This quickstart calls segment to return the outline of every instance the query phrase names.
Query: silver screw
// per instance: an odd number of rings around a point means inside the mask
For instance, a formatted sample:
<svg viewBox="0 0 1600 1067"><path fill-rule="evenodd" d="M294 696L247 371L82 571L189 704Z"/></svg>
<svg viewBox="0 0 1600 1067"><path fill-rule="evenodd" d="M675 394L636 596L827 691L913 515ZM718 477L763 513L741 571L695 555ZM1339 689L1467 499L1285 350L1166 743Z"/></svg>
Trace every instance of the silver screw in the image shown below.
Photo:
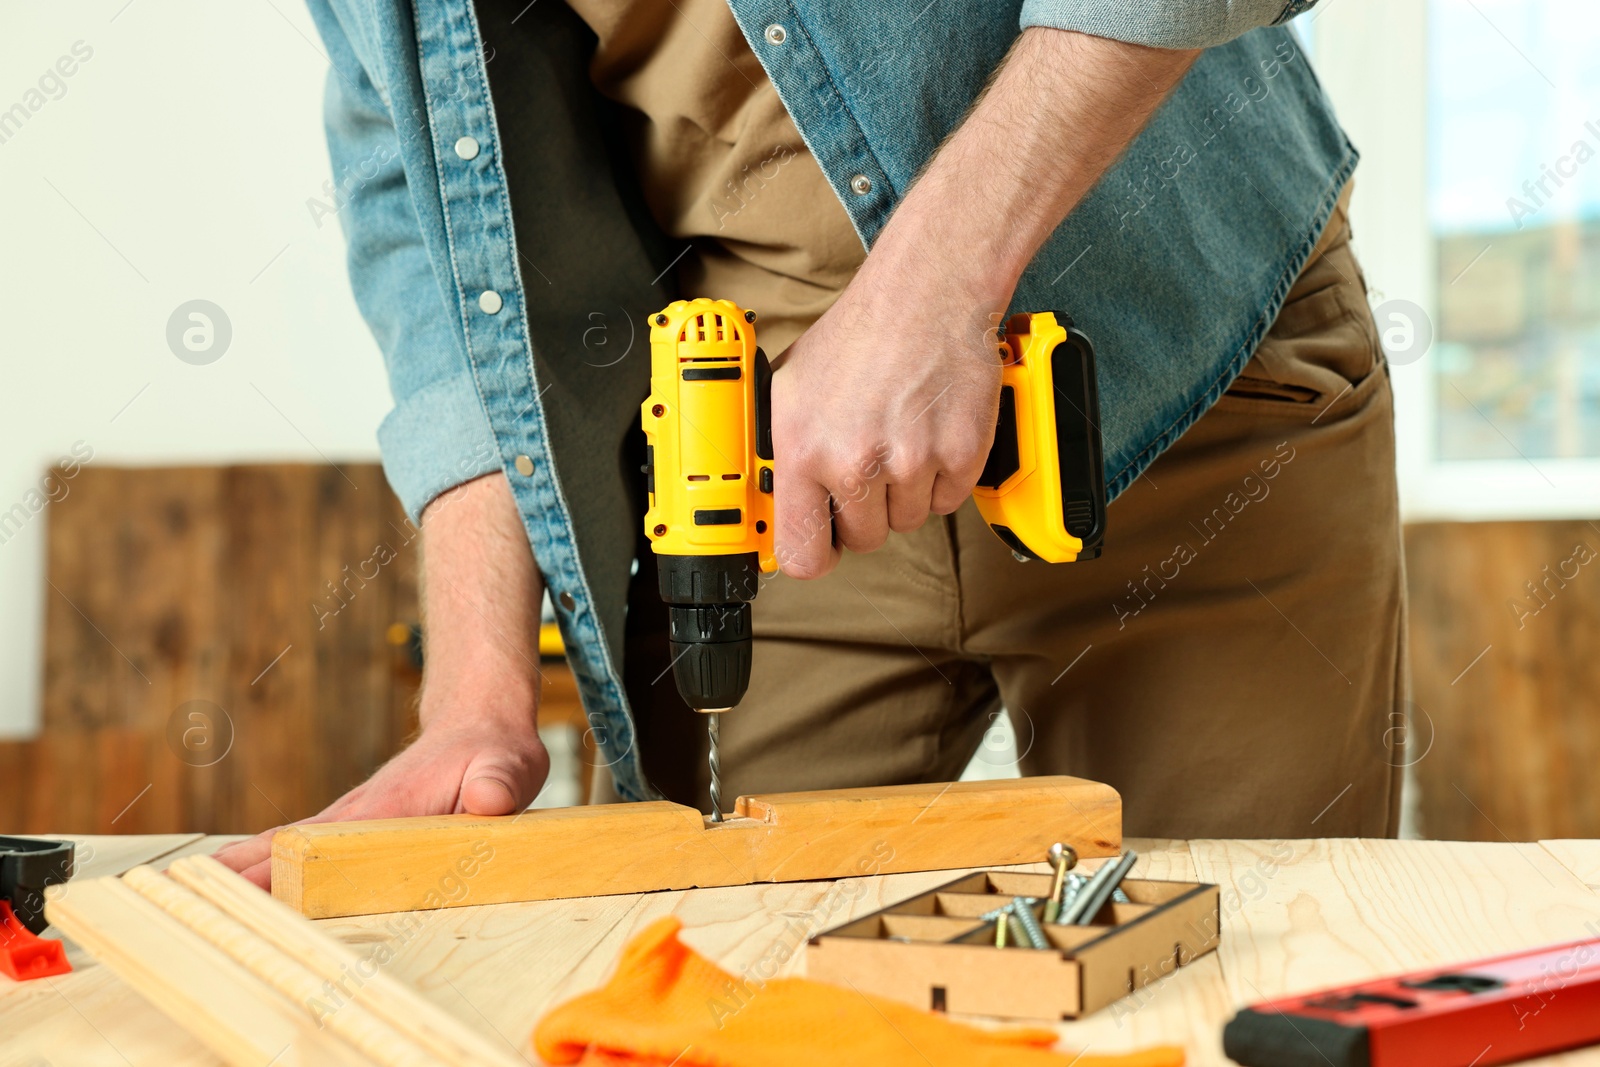
<svg viewBox="0 0 1600 1067"><path fill-rule="evenodd" d="M1038 902L1033 898L1015 897L1010 909L1012 915L1021 927L1031 947L1035 949L1049 949L1050 945L1043 932L1033 911L1033 906Z"/></svg>
<svg viewBox="0 0 1600 1067"><path fill-rule="evenodd" d="M1064 924L1089 925L1136 861L1138 855L1130 849L1114 864L1105 864L1094 874L1075 900L1071 908L1063 911L1059 920Z"/></svg>
<svg viewBox="0 0 1600 1067"><path fill-rule="evenodd" d="M1069 874L1064 883L1059 907L1054 922L1064 922L1063 916L1071 909L1074 903L1088 881L1086 876L1074 874Z"/></svg>

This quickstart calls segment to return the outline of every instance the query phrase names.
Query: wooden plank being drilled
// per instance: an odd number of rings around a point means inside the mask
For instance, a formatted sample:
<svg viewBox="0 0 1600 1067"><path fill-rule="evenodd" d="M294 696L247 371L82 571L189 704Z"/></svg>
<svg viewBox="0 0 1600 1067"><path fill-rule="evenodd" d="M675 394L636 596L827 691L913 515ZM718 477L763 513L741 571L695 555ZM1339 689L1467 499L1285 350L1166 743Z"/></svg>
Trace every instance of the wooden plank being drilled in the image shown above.
<svg viewBox="0 0 1600 1067"><path fill-rule="evenodd" d="M1116 855L1121 845L1121 801L1114 789L1100 783L1060 776L740 797L732 817L715 824L688 806L657 802L529 811L517 816L487 817L461 815L292 826L280 831L273 840L272 895L312 918L690 888L822 879L1039 861L1054 840L1070 844L1085 858Z"/></svg>

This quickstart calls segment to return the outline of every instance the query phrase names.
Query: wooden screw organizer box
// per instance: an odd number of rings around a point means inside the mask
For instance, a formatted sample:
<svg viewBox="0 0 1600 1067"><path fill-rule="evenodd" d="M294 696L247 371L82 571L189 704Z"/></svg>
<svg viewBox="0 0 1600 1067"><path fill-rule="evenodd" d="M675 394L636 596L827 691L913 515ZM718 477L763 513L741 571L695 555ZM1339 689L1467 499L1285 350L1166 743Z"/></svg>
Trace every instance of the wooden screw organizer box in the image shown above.
<svg viewBox="0 0 1600 1067"><path fill-rule="evenodd" d="M1108 903L1088 925L1041 924L1052 949L994 945L994 924L978 917L1019 897L1045 898L1049 894L1053 875L998 871L977 872L812 937L804 953L809 978L846 985L929 1009L969 1015L1056 1020L1089 1014L1160 979L1217 947L1220 934L1220 894L1216 885L1128 878L1120 884L1131 903Z"/></svg>

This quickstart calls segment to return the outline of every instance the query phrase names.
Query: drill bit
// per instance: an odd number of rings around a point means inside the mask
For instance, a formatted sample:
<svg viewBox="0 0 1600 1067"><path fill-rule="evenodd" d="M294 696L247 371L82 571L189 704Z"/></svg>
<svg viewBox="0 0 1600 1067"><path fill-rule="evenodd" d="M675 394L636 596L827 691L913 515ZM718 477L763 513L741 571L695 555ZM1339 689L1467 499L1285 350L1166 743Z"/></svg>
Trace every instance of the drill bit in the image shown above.
<svg viewBox="0 0 1600 1067"><path fill-rule="evenodd" d="M720 711L713 711L707 715L709 746L709 789L711 808L711 822L722 822L721 803L722 799L720 775L719 745L720 723Z"/></svg>

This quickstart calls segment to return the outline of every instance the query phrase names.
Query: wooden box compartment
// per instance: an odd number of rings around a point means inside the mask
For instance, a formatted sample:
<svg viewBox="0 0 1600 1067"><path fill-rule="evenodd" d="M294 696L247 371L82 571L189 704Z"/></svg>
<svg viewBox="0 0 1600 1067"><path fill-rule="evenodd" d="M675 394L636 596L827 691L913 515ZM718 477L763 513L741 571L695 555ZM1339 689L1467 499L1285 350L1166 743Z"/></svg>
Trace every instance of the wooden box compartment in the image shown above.
<svg viewBox="0 0 1600 1067"><path fill-rule="evenodd" d="M1087 925L1040 924L1052 948L1038 951L1027 946L994 947L994 924L978 917L1018 897L1046 898L1053 875L986 870L976 872L812 937L805 948L807 976L897 999L922 1008L971 1015L1054 1020L1085 1015L1162 978L1217 947L1220 931L1220 894L1216 885L1128 878L1120 884L1130 903L1109 903Z"/></svg>

